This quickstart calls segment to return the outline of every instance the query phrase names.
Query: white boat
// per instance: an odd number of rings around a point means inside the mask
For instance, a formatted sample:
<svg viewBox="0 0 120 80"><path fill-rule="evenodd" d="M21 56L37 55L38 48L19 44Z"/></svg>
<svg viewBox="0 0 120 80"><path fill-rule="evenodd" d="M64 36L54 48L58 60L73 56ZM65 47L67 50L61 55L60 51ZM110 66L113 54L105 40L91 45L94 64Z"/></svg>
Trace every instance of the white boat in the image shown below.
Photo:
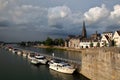
<svg viewBox="0 0 120 80"><path fill-rule="evenodd" d="M23 53L23 55L22 53L23 57L27 57L27 53Z"/></svg>
<svg viewBox="0 0 120 80"><path fill-rule="evenodd" d="M7 51L12 51L14 49L11 47L7 47L5 48L9 50Z"/></svg>
<svg viewBox="0 0 120 80"><path fill-rule="evenodd" d="M38 61L39 62L42 64L46 64L47 62L47 58L46 60L45 56L36 55L35 57Z"/></svg>
<svg viewBox="0 0 120 80"><path fill-rule="evenodd" d="M31 62L32 64L37 65L39 64L38 60L34 59L32 59Z"/></svg>
<svg viewBox="0 0 120 80"><path fill-rule="evenodd" d="M22 53L22 51L18 50L17 53L17 55L21 55Z"/></svg>
<svg viewBox="0 0 120 80"><path fill-rule="evenodd" d="M7 49L10 51L12 51L12 48Z"/></svg>
<svg viewBox="0 0 120 80"><path fill-rule="evenodd" d="M28 59L33 60L31 59L35 59L35 53L29 53L28 55Z"/></svg>
<svg viewBox="0 0 120 80"><path fill-rule="evenodd" d="M73 73L75 70L75 68L72 68L74 67L69 64L65 62L59 61L61 62L54 61L56 60L51 60L49 63L49 68L56 71L63 73L69 74L73 74Z"/></svg>
<svg viewBox="0 0 120 80"><path fill-rule="evenodd" d="M16 53L17 54L18 49L12 49L12 53Z"/></svg>

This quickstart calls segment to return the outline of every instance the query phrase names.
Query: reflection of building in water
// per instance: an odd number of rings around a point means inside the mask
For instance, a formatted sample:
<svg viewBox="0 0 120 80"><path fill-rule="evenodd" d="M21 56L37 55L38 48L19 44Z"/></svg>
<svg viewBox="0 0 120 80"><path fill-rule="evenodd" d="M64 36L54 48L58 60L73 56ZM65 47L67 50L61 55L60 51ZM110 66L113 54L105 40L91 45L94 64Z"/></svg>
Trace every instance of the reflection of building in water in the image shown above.
<svg viewBox="0 0 120 80"><path fill-rule="evenodd" d="M73 75L70 75L57 72L53 70L49 69L50 70L50 74L56 78L60 80L74 80L74 79Z"/></svg>

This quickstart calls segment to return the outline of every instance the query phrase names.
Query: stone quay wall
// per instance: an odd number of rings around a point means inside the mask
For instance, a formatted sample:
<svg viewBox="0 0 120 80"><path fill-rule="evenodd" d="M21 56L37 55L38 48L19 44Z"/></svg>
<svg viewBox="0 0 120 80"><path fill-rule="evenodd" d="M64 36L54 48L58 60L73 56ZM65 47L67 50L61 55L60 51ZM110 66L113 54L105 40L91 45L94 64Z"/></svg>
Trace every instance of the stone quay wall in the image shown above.
<svg viewBox="0 0 120 80"><path fill-rule="evenodd" d="M90 79L93 80L120 80L120 48L114 47L110 47L108 48L101 48L87 49L83 51L82 51L81 68L80 66L79 73L80 73L84 75Z"/></svg>

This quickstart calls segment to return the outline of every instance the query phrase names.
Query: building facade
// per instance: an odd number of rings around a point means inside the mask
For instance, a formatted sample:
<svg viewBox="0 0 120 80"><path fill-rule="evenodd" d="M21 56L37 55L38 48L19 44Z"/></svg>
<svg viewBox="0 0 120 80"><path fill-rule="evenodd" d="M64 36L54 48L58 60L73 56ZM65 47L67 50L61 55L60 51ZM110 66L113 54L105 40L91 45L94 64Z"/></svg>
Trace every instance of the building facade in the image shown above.
<svg viewBox="0 0 120 80"><path fill-rule="evenodd" d="M65 43L66 46L65 47L73 48L77 48L77 49L81 48L85 48L98 47L107 47L114 46L113 43L114 40L114 44L119 47L120 47L120 29L119 31L115 31L114 35L113 36L113 32L103 32L102 34L98 34L96 30L96 33L91 35L88 39L87 34L87 33L85 25L85 22L83 22L83 26L81 36L80 35L76 37L76 36L73 35L69 36L68 37Z"/></svg>
<svg viewBox="0 0 120 80"><path fill-rule="evenodd" d="M120 29L119 31L115 31L114 36L113 34L113 39L115 43L116 46L119 47L120 47Z"/></svg>
<svg viewBox="0 0 120 80"><path fill-rule="evenodd" d="M81 48L79 47L80 39L78 38L73 38L69 40L69 44L68 42L70 48Z"/></svg>
<svg viewBox="0 0 120 80"><path fill-rule="evenodd" d="M69 45L67 47L69 47L69 48L80 48L80 43L82 39L86 39L87 38L87 32L86 32L85 22L83 21L83 28L82 28L82 33L81 33L82 35L74 36L73 34L72 36L68 36L68 37L65 43L65 45ZM65 47L66 47L66 46Z"/></svg>
<svg viewBox="0 0 120 80"><path fill-rule="evenodd" d="M100 47L104 47L111 46L111 40L107 35L103 35L101 39L101 42Z"/></svg>

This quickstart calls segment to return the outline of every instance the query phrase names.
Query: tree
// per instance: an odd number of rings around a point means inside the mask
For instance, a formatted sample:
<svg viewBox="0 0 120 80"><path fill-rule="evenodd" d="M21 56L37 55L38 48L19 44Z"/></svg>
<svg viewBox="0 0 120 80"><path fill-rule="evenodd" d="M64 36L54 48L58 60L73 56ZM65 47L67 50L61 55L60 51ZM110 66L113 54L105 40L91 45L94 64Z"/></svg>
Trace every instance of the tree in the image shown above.
<svg viewBox="0 0 120 80"><path fill-rule="evenodd" d="M64 44L64 40L61 38L57 39L54 39L53 43L55 44L53 45L59 46L63 46Z"/></svg>
<svg viewBox="0 0 120 80"><path fill-rule="evenodd" d="M112 40L111 45L112 46L116 46L116 44L114 40Z"/></svg>
<svg viewBox="0 0 120 80"><path fill-rule="evenodd" d="M22 42L21 41L20 46L24 46L25 47L26 46L26 42Z"/></svg>
<svg viewBox="0 0 120 80"><path fill-rule="evenodd" d="M100 43L98 41L97 46L98 47L100 47Z"/></svg>
<svg viewBox="0 0 120 80"><path fill-rule="evenodd" d="M105 40L104 45L106 48L108 45Z"/></svg>
<svg viewBox="0 0 120 80"><path fill-rule="evenodd" d="M90 46L91 47L93 47L93 43L91 41Z"/></svg>
<svg viewBox="0 0 120 80"><path fill-rule="evenodd" d="M59 40L59 45L62 46L64 45L64 41L61 37Z"/></svg>
<svg viewBox="0 0 120 80"><path fill-rule="evenodd" d="M49 46L53 45L53 40L49 37L48 37L45 42L45 45Z"/></svg>
<svg viewBox="0 0 120 80"><path fill-rule="evenodd" d="M58 47L59 43L59 39L54 39L54 45L57 45Z"/></svg>

